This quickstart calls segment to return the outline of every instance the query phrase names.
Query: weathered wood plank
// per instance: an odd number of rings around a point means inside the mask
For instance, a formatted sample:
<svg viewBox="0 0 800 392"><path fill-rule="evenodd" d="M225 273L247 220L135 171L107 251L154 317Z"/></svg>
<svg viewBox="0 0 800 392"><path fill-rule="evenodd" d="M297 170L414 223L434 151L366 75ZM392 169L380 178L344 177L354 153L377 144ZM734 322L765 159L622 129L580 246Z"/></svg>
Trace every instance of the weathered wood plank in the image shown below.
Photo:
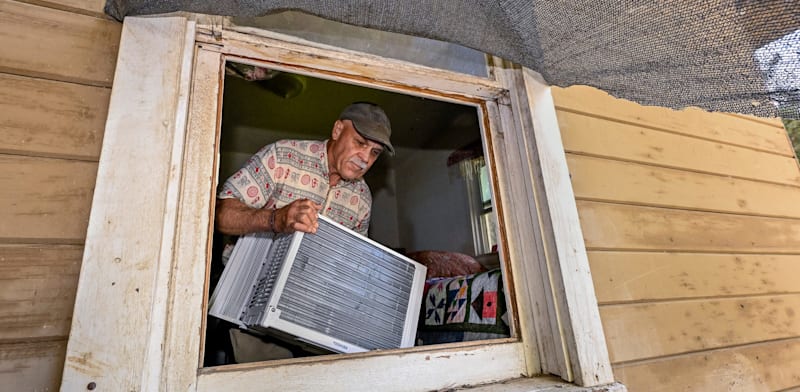
<svg viewBox="0 0 800 392"><path fill-rule="evenodd" d="M5 207L0 210L0 242L26 241L30 240L80 244L85 237L91 205L97 167L97 163L71 160L4 155L0 155L0 199L5 201Z"/></svg>
<svg viewBox="0 0 800 392"><path fill-rule="evenodd" d="M525 145L525 135L532 131L532 125L517 133L507 133L502 131L512 126L488 127L489 135L485 136L487 150L491 148L492 153L488 154L489 164L495 167L494 179L497 183L497 203L498 224L504 227L515 227L519 230L505 230L500 252L504 259L518 263L513 265L510 288L517 294L510 299L512 306L516 303L518 311L519 336L523 339L528 374L557 374L568 379L571 369L566 358L568 354L564 345L556 342L563 341L560 324L555 316L557 306L547 268L545 248L552 243L546 243L542 232L546 231L539 222L537 214L514 214L512 209L505 207L517 203L529 203L533 206L542 201L536 199L532 176L518 174L535 170L534 163L525 158L519 147ZM502 125L504 120L514 123L509 117L509 110L491 102L485 106L485 123ZM514 75L499 69L494 72L502 80ZM503 270L509 271L507 264Z"/></svg>
<svg viewBox="0 0 800 392"><path fill-rule="evenodd" d="M66 338L69 331L83 249L82 246L60 245L0 245L0 340L5 340L50 337L58 336Z"/></svg>
<svg viewBox="0 0 800 392"><path fill-rule="evenodd" d="M0 141L0 152L30 155L58 156L92 160L98 160L110 93L108 88L88 86L4 74L0 74L0 112L5 113L0 121L0 131L4 136Z"/></svg>
<svg viewBox="0 0 800 392"><path fill-rule="evenodd" d="M21 342L17 343L0 343L0 384L3 390L10 391L53 391L58 390L61 378L62 367L65 359L66 340L57 340L55 341Z"/></svg>
<svg viewBox="0 0 800 392"><path fill-rule="evenodd" d="M656 206L784 217L800 217L800 203L791 203L786 200L800 200L800 188L796 187L713 175L578 155L569 154L567 160L576 197L584 199L646 204Z"/></svg>
<svg viewBox="0 0 800 392"><path fill-rule="evenodd" d="M562 326L562 338L569 354L568 360L572 368L575 382L582 386L593 386L613 382L614 378L610 366L597 308L597 302L592 284L591 274L576 207L574 194L569 178L569 171L556 117L550 86L546 85L540 75L528 69L523 69L523 73L532 120L533 141L527 137L529 156L535 157L534 165L540 167L543 194L537 194L537 207L547 213L540 213L540 221L549 219L549 223L544 223L545 230L550 231L551 244L557 253L548 255L548 274L552 282L553 297L559 302L557 317Z"/></svg>
<svg viewBox="0 0 800 392"><path fill-rule="evenodd" d="M183 52L180 79L177 90L175 128L186 132L177 132L173 141L172 165L183 174L172 179L165 208L177 212L168 216L164 226L164 244L172 244L162 249L161 259L169 262L161 272L162 279L155 284L164 286L162 293L165 298L162 309L164 333L160 342L153 333L150 339L152 345L159 344L163 352L152 351L148 359L150 370L143 389L153 389L158 384L161 390L196 390L197 370L203 357L205 306L209 296L205 283L210 254L214 192L217 176L208 174L217 172L219 137L218 130L222 107L220 93L224 71L224 59L219 53L193 49L196 35L195 22L189 21L184 33ZM196 326L192 333L186 333L188 326Z"/></svg>
<svg viewBox="0 0 800 392"><path fill-rule="evenodd" d="M800 174L794 157L773 154L736 146L714 142L622 123L561 111L558 117L565 149L570 152L594 155L670 167L793 185L800 185Z"/></svg>
<svg viewBox="0 0 800 392"><path fill-rule="evenodd" d="M612 362L621 362L751 343L800 336L800 294L734 298L690 300L667 302L600 306L600 312Z"/></svg>
<svg viewBox="0 0 800 392"><path fill-rule="evenodd" d="M367 353L311 358L315 365L303 360L281 366L271 366L257 363L241 365L230 369L203 369L198 376L197 392L228 390L233 384L237 390L253 391L347 391L370 390L386 392L403 392L407 391L440 390L444 388L471 384L493 382L519 377L519 371L525 367L522 351L522 344L516 341L428 351L407 352L402 355L371 355ZM263 380L281 380L277 383L270 383Z"/></svg>
<svg viewBox="0 0 800 392"><path fill-rule="evenodd" d="M27 3L61 10L107 18L111 18L104 14L103 8L105 4L105 0L56 0L52 1L42 0L15 0L23 3Z"/></svg>
<svg viewBox="0 0 800 392"><path fill-rule="evenodd" d="M186 20L179 17L162 18L127 18L120 50L131 56L119 64L114 82L91 216L86 237L84 255L74 313L78 315L99 315L95 317L73 317L62 385L62 390L82 390L92 381L100 387L115 390L153 390L152 385L143 385L152 366L161 366L160 361L146 361L152 353L158 356L163 348L163 340L149 338L165 333L158 323L166 316L161 312L170 288L157 287L161 270L171 271L171 263L161 258L162 254L170 255L171 243L163 242L176 228L165 224L176 210L166 208L172 193L172 181L180 179L180 166L175 166L172 157L179 162L183 154L172 155L176 132L181 135L185 129L176 129L177 96L181 78Z"/></svg>
<svg viewBox="0 0 800 392"><path fill-rule="evenodd" d="M398 89L399 84L411 87L415 94L442 100L465 99L474 102L497 97L502 90L497 82L484 78L417 65L398 60L393 60L374 55L338 49L334 51L317 48L321 45L308 45L271 38L270 32L254 28L232 26L233 31L225 29L221 33L226 45L220 47L216 38L210 35L198 35L198 42L209 42L206 48L210 50L218 50L226 54L242 57L241 62L304 74L308 74L310 69L314 69L314 77L324 76L352 83L356 80L367 80L367 85L380 86L389 90L408 94L410 90ZM270 61L257 61L252 59L270 59ZM391 68L385 65L391 61Z"/></svg>
<svg viewBox="0 0 800 392"><path fill-rule="evenodd" d="M783 128L784 126L783 122L781 118L767 118L750 115L746 114L736 113L725 113L726 115L738 118L745 119L756 122L762 123L774 127Z"/></svg>
<svg viewBox="0 0 800 392"><path fill-rule="evenodd" d="M684 355L660 360L614 366L615 377L625 384L629 391L673 392L675 391L710 392L748 391L776 391L800 385L800 339L792 339Z"/></svg>
<svg viewBox="0 0 800 392"><path fill-rule="evenodd" d="M772 123L756 122L734 117L721 113L710 113L697 108L689 108L679 111L661 107L645 106L629 101L615 98L600 90L585 86L574 86L567 88L554 88L553 92L556 108L586 113L591 115L668 131L777 153L788 156L793 154L791 146L786 139L785 132L780 125L780 120L771 119Z"/></svg>
<svg viewBox="0 0 800 392"><path fill-rule="evenodd" d="M630 301L661 300L673 298L682 298L785 293L800 293L800 257L793 255L768 255L638 252L591 251L589 257L593 279L599 303Z"/></svg>
<svg viewBox="0 0 800 392"><path fill-rule="evenodd" d="M587 248L591 250L605 249L610 250L673 250L736 253L800 253L800 220L781 218L770 218L727 214L690 211L584 201L578 201L578 208Z"/></svg>
<svg viewBox="0 0 800 392"><path fill-rule="evenodd" d="M114 21L7 0L0 0L0 47L3 47L3 54L0 58L0 72L4 72L102 86L110 86L116 61L121 25Z"/></svg>

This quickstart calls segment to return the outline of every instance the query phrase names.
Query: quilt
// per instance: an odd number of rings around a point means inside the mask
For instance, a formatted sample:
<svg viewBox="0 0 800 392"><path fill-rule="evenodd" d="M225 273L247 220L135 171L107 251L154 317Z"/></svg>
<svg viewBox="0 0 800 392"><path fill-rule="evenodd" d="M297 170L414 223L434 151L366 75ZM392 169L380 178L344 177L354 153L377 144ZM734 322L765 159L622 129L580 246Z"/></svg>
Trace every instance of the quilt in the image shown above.
<svg viewBox="0 0 800 392"><path fill-rule="evenodd" d="M502 276L500 268L480 273L443 278L427 279L424 291L423 304L418 325L418 339L420 344L429 344L508 337L509 329L507 322L507 307L502 282Z"/></svg>

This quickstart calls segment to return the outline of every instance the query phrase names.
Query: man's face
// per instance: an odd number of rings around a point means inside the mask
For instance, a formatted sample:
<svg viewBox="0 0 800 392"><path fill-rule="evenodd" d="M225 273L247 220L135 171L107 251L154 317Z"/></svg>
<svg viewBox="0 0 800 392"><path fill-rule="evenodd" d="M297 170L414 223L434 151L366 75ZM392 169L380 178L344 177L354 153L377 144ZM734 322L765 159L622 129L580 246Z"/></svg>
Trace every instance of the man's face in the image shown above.
<svg viewBox="0 0 800 392"><path fill-rule="evenodd" d="M331 172L337 174L342 178L346 180L350 180L361 178L374 163L383 150L383 146L381 144L365 138L358 133L353 126L351 120L337 120L332 131L331 146L329 154L329 163Z"/></svg>

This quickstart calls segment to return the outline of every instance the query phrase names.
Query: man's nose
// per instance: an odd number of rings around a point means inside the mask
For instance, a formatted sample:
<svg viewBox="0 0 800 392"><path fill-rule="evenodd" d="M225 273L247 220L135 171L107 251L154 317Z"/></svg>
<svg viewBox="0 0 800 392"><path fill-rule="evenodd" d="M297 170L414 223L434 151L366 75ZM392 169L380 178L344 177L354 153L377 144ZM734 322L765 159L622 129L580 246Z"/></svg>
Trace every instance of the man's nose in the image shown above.
<svg viewBox="0 0 800 392"><path fill-rule="evenodd" d="M369 153L371 149L368 145L366 148L363 148L358 151L358 157L364 162L369 162Z"/></svg>

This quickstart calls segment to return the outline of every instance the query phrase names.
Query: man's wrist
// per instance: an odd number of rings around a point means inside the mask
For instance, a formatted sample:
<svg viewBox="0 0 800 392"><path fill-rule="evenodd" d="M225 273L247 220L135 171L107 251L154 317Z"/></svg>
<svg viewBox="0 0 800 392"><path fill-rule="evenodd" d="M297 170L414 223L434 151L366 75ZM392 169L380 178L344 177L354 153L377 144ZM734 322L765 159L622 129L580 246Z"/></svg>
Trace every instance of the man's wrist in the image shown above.
<svg viewBox="0 0 800 392"><path fill-rule="evenodd" d="M273 208L269 210L270 212L268 220L268 230L273 232L277 232L275 225L275 221L276 209Z"/></svg>

